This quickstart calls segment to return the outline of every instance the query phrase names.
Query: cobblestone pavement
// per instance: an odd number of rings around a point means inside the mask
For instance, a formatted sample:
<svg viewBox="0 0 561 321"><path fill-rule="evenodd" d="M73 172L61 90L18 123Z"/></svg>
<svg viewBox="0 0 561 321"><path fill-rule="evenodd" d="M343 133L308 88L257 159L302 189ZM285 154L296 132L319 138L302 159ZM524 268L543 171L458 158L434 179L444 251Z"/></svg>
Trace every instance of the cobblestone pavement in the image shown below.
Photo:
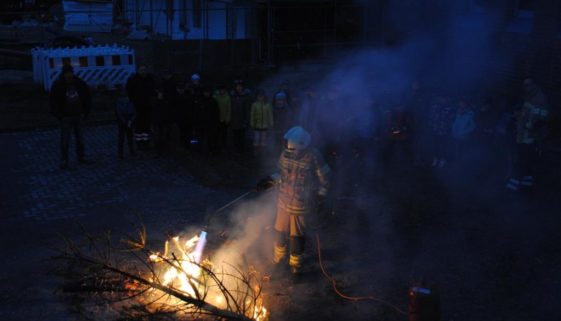
<svg viewBox="0 0 561 321"><path fill-rule="evenodd" d="M131 232L140 219L150 229L158 231L177 231L183 227L201 224L208 206L226 203L232 196L229 192L219 191L200 185L178 158L156 158L148 154L142 154L134 159L116 160L116 131L113 125L87 128L85 136L86 155L94 163L86 165L79 164L71 157L70 170L59 170L59 131L53 130L0 134L0 167L2 183L0 190L0 238L3 260L0 272L0 320L72 320L76 318L55 295L56 279L48 275L51 265L48 259L53 253L49 248L60 246L59 234L74 238L79 232L78 224L94 232L100 232L110 228L118 234Z"/></svg>
<svg viewBox="0 0 561 321"><path fill-rule="evenodd" d="M405 309L407 287L426 275L440 284L444 320L464 321L529 320L560 320L560 313L556 303L561 299L561 281L556 272L561 262L561 241L559 232L561 200L559 194L560 176L558 154L544 164L539 187L533 194L508 194L497 186L503 187L502 178L489 179L490 174L477 176L461 168L443 171L396 168L379 172L380 177L368 182L373 186L356 189L341 187L333 217L327 218L321 234L325 268L334 275L345 292L358 295L376 293ZM269 171L268 166L256 167L246 159L227 156L209 159L175 153L161 159L146 153L137 158L118 161L116 155L116 134L114 126L98 126L86 130L86 153L93 165L80 165L73 160L68 171L59 170L58 130L0 134L0 236L2 263L0 270L0 320L30 320L53 321L80 320L55 292L60 281L49 273L53 265L48 259L54 254L50 249L61 245L59 234L73 238L80 234L78 223L94 233L110 228L115 236L132 232L140 220L146 225L150 235L204 225L206 214L244 192L255 176ZM319 272L311 239L307 256L309 273L315 276L312 282L295 285L275 284L273 290L278 309L275 320L403 320L395 312L371 302L346 302L336 297ZM358 170L343 170L339 174L355 183L347 174L362 175ZM206 179L220 184L201 184Z"/></svg>

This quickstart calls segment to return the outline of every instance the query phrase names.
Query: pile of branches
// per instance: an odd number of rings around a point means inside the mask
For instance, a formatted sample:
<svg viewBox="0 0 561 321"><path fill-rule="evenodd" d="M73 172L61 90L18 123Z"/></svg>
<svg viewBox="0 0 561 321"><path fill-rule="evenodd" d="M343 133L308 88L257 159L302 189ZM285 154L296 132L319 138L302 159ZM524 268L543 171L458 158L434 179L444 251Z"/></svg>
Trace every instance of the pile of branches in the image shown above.
<svg viewBox="0 0 561 321"><path fill-rule="evenodd" d="M161 279L161 267L172 267L184 273L181 262L173 253L171 258L162 256L147 246L146 229L141 227L136 237L128 236L115 245L110 232L97 236L92 235L83 229L83 239L75 241L65 238L65 246L58 250L53 258L58 261L58 271L66 279L61 291L73 294L75 309L88 319L94 320L111 318L117 320L236 320L250 321L258 318L263 319L258 308L263 303L262 279L257 271L251 267L235 267L230 265L228 270L215 271L209 262L195 263L202 270L202 277L195 279L187 275L189 282L194 289L193 293L187 293L171 284L165 284ZM209 293L221 296L224 303L220 307L209 303ZM150 257L158 254L158 263L153 262Z"/></svg>

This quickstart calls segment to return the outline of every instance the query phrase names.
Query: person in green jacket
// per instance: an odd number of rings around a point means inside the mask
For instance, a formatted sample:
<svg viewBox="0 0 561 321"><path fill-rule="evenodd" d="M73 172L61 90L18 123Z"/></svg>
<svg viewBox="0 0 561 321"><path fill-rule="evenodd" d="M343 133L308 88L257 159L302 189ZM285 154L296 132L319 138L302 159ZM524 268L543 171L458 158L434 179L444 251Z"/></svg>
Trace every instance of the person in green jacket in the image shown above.
<svg viewBox="0 0 561 321"><path fill-rule="evenodd" d="M273 113L271 104L267 101L264 90L258 89L256 97L256 101L252 104L251 108L250 117L250 125L254 133L254 138L253 145L256 147L265 147L267 144L267 134L269 130L273 127Z"/></svg>
<svg viewBox="0 0 561 321"><path fill-rule="evenodd" d="M222 149L226 147L227 142L227 138L228 128L230 123L231 117L231 98L227 90L225 85L220 85L217 89L213 96L217 103L219 108L220 118L218 130L218 149Z"/></svg>

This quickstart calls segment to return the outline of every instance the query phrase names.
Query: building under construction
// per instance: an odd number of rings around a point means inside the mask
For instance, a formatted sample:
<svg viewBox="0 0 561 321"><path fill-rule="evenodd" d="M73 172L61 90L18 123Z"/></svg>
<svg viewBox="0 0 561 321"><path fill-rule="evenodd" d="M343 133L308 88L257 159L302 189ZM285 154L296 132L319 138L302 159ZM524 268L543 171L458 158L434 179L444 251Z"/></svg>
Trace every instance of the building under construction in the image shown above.
<svg viewBox="0 0 561 321"><path fill-rule="evenodd" d="M484 12L493 12L500 22L495 25L495 40L502 50L513 53L514 61L499 69L502 77L513 84L529 74L537 78L551 92L560 87L561 49L561 1L503 0L467 0L443 2L377 0L373 1L327 0L286 1L274 0L27 0L2 1L2 24L0 31L3 52L10 54L13 48L22 48L21 42L30 42L31 47L46 39L63 36L86 36L99 43L121 43L137 49L139 63L148 63L158 69L170 69L185 72L196 71L225 74L262 70L262 66L276 66L311 60L325 62L347 50L368 46L389 47L397 45L413 33L421 31L419 26L431 32L440 28L436 22L443 6L450 6L466 19L465 28L473 28L477 33L477 19ZM30 35L36 35L35 40L29 40Z"/></svg>

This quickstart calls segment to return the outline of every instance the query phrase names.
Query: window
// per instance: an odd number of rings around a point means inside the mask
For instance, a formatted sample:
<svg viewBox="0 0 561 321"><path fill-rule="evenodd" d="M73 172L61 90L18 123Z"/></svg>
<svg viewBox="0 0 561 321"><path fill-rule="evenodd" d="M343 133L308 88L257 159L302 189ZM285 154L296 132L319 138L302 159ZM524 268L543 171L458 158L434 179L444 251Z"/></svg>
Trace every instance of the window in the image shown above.
<svg viewBox="0 0 561 321"><path fill-rule="evenodd" d="M117 66L117 65L121 65L121 56L117 55L113 55L112 58L112 65Z"/></svg>
<svg viewBox="0 0 561 321"><path fill-rule="evenodd" d="M87 57L83 56L82 56L80 57L79 58L79 66L82 67L87 67L88 65L88 61Z"/></svg>
<svg viewBox="0 0 561 321"><path fill-rule="evenodd" d="M105 65L104 56L96 56L96 66L103 66Z"/></svg>

